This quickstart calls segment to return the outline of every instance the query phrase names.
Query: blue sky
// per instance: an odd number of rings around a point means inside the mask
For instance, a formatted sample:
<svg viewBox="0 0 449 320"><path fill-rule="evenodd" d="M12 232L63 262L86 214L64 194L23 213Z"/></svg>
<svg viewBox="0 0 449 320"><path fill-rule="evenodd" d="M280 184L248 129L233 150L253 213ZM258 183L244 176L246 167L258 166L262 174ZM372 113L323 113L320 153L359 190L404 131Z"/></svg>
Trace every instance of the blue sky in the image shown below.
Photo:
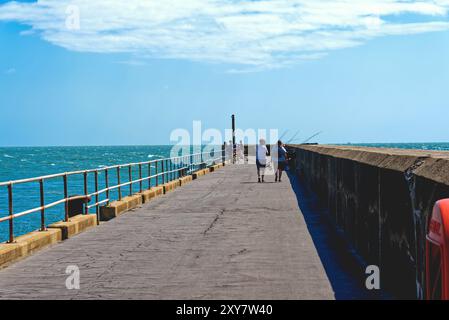
<svg viewBox="0 0 449 320"><path fill-rule="evenodd" d="M191 129L193 120L202 120L204 128L226 128L232 113L237 115L238 126L244 128L276 128L293 133L300 129L299 139L305 138L318 131L324 131L317 139L321 143L372 142L416 142L449 141L447 122L449 118L449 1L427 1L361 0L358 6L344 0L327 1L295 0L250 1L168 0L165 6L152 1L132 0L125 2L84 1L46 0L35 3L0 1L0 146L164 144L169 142L170 131L177 128ZM69 30L64 27L67 6L74 3L79 7L80 30ZM216 7L218 1L226 6Z"/></svg>

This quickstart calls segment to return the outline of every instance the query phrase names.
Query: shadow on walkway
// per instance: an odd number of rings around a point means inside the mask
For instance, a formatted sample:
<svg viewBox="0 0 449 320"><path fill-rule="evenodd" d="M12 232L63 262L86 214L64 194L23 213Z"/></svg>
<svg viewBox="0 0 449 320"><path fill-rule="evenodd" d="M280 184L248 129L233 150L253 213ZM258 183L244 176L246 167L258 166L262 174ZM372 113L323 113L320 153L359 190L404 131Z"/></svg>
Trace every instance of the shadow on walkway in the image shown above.
<svg viewBox="0 0 449 320"><path fill-rule="evenodd" d="M362 261L349 246L343 235L338 232L330 220L326 210L323 206L320 206L317 198L313 193L308 190L296 175L289 172L288 175L290 182L297 198L298 204L302 212L311 236L332 287L335 293L335 298L344 300L353 299L387 299L387 295L383 292L367 290L365 286L366 275L365 274L365 266L363 266Z"/></svg>
<svg viewBox="0 0 449 320"><path fill-rule="evenodd" d="M259 182L255 181L257 182L241 182L241 184L272 184L277 183L272 181Z"/></svg>

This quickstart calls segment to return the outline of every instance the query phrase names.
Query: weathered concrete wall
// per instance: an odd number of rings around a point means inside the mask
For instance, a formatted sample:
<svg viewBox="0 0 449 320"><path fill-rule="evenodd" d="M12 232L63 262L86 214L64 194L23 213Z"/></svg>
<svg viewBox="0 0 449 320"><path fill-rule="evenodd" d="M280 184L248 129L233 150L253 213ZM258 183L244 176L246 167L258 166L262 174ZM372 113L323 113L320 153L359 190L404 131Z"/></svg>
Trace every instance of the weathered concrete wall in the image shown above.
<svg viewBox="0 0 449 320"><path fill-rule="evenodd" d="M295 159L297 172L306 184L317 194L323 205L327 207L332 220L345 234L352 245L368 264L374 264L380 266L382 286L400 298L420 298L423 292L424 276L425 232L429 215L435 202L440 199L449 197L449 153L412 150L405 150L339 146L297 145L290 147Z"/></svg>

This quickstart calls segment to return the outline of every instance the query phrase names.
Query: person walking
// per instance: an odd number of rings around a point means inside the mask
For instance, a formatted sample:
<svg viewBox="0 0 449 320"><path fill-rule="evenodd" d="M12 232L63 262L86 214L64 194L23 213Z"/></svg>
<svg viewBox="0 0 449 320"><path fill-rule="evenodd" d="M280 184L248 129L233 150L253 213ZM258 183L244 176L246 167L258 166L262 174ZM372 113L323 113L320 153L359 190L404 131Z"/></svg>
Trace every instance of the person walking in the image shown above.
<svg viewBox="0 0 449 320"><path fill-rule="evenodd" d="M274 160L277 170L276 168L275 178L275 182L281 182L282 174L283 171L285 171L287 164L288 155L285 146L281 140L279 140L275 151L274 154L273 152L274 156L273 162Z"/></svg>
<svg viewBox="0 0 449 320"><path fill-rule="evenodd" d="M265 182L264 180L265 170L267 163L268 150L266 145L266 141L264 139L260 139L259 143L260 144L256 146L256 162L258 178L258 182L261 183Z"/></svg>
<svg viewBox="0 0 449 320"><path fill-rule="evenodd" d="M232 146L232 141L229 141L229 143L224 142L225 146L225 156L226 162L230 162L228 161L232 160L233 147Z"/></svg>
<svg viewBox="0 0 449 320"><path fill-rule="evenodd" d="M240 140L239 144L237 146L237 155L238 163L240 163L240 161L243 161L244 164L244 145L242 140Z"/></svg>

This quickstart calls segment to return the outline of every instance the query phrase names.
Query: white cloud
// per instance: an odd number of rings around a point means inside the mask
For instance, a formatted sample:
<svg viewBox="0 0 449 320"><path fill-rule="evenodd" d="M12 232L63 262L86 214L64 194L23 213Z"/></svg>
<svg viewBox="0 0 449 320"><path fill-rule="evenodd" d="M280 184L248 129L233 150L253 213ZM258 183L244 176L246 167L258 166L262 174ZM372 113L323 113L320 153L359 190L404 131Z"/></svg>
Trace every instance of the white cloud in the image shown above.
<svg viewBox="0 0 449 320"><path fill-rule="evenodd" d="M130 53L141 58L171 58L244 65L249 70L280 67L293 64L299 61L319 58L333 50L356 46L378 36L402 35L449 30L448 14L449 0L292 0L126 0L38 0L37 4L10 2L0 6L0 20L19 22L33 27L27 34L39 34L44 40L73 51L108 53ZM79 29L67 28L68 6L79 8ZM402 19L405 14L414 15L415 21L406 22ZM424 16L423 22L416 21L419 16Z"/></svg>

